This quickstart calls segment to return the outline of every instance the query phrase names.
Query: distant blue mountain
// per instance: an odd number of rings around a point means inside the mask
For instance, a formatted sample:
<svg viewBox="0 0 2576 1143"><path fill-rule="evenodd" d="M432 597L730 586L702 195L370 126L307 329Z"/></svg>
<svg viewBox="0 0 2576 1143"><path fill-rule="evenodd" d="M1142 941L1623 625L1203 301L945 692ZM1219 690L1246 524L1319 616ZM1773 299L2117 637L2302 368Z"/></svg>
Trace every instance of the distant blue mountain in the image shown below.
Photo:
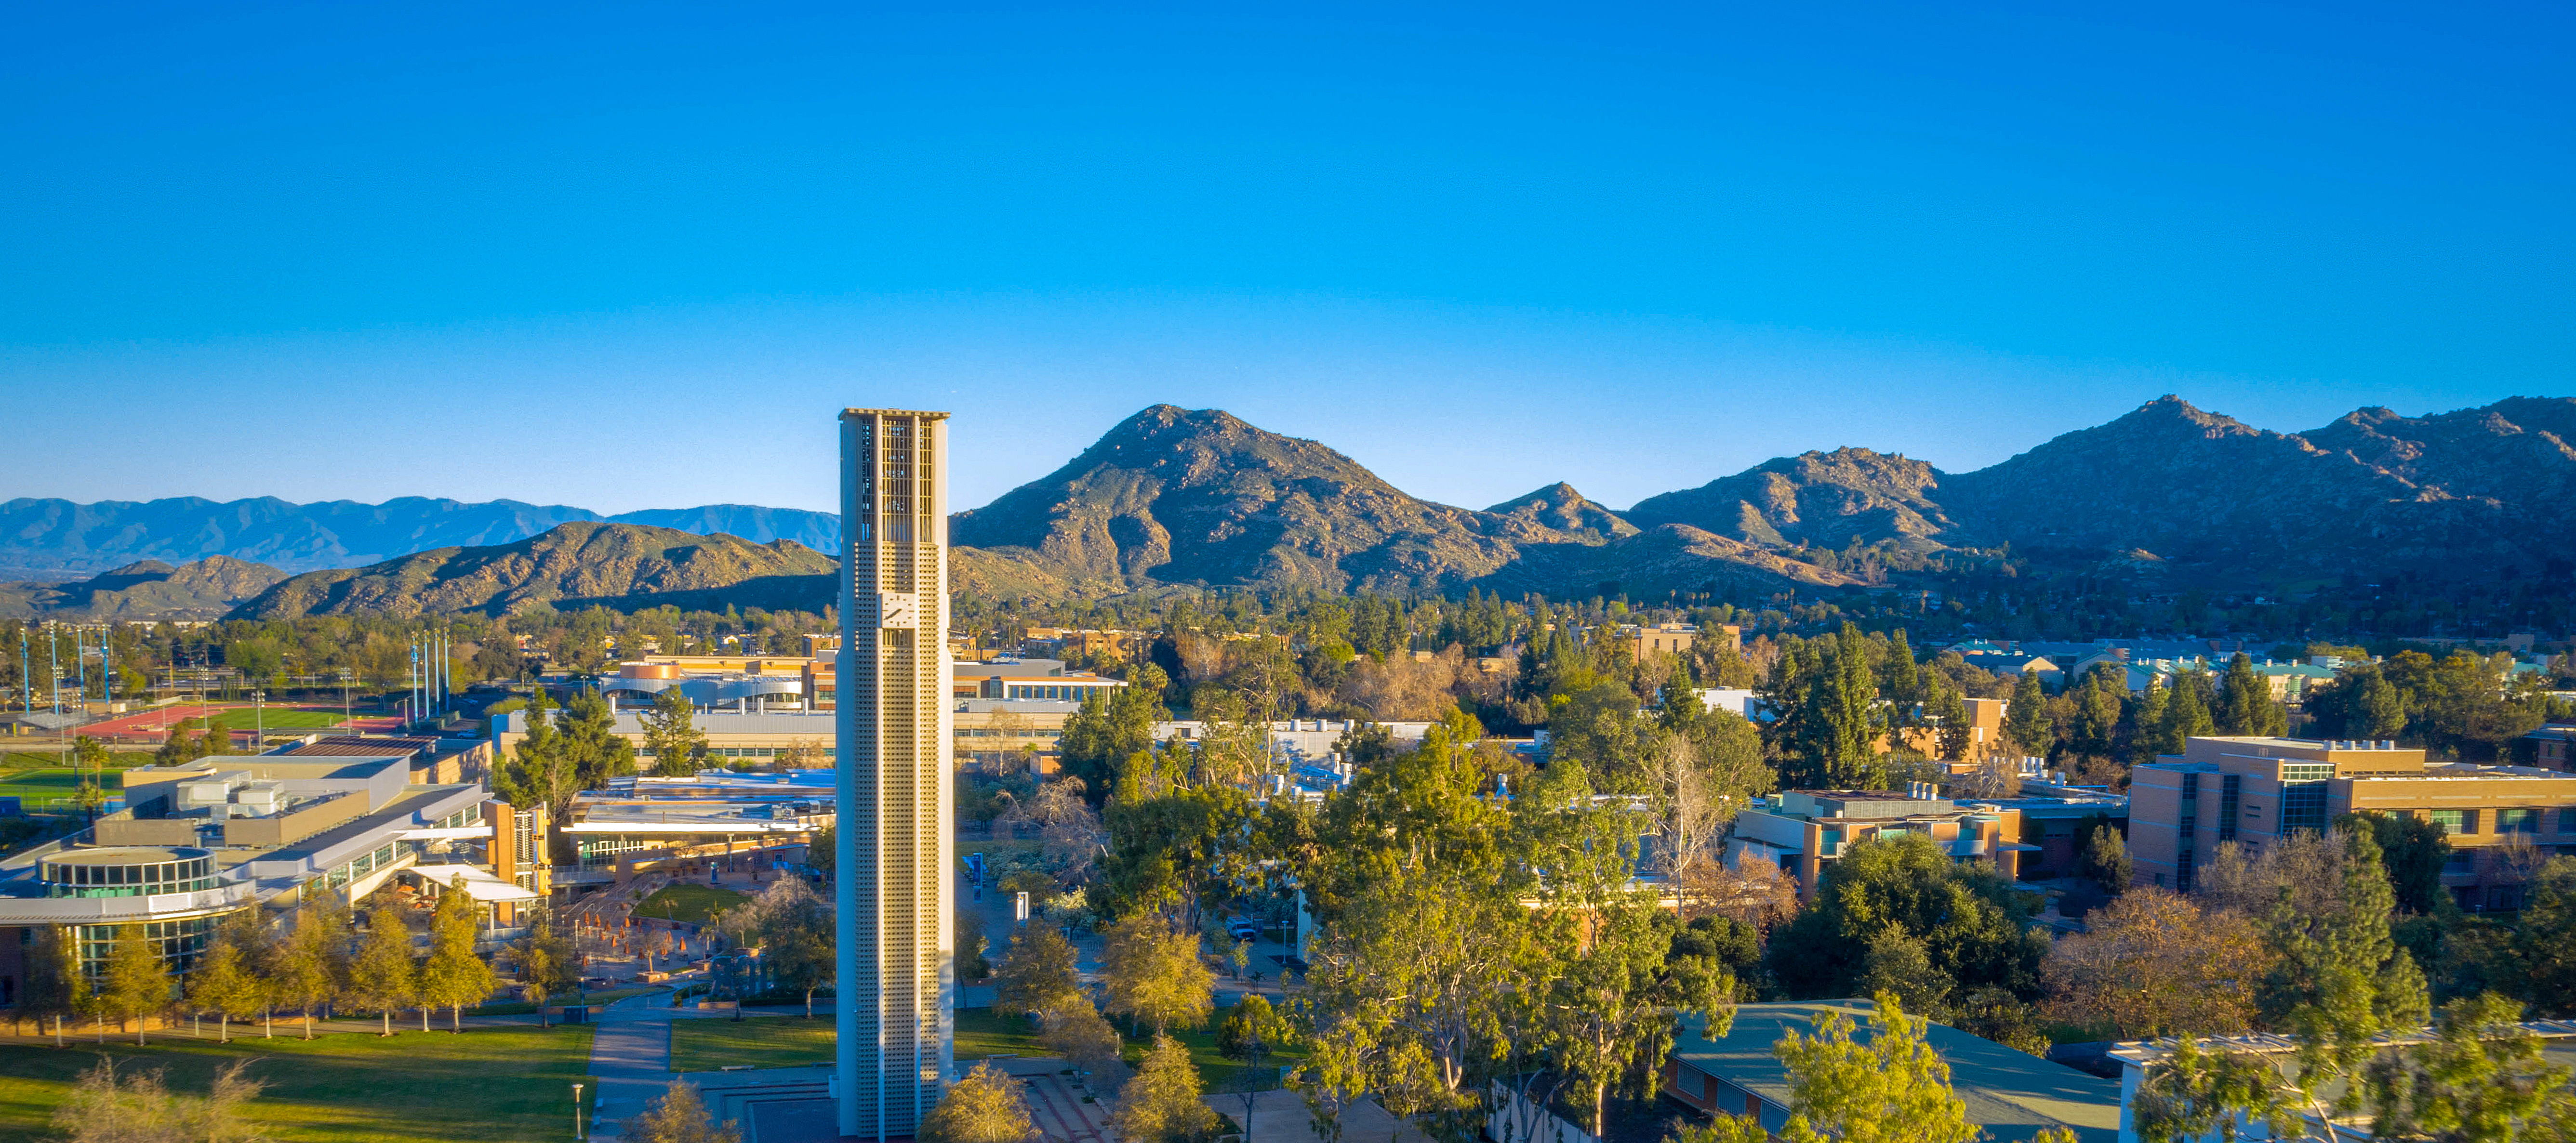
<svg viewBox="0 0 2576 1143"><path fill-rule="evenodd" d="M764 543L779 539L790 540L828 554L837 551L842 530L836 513L732 504L720 504L681 509L654 509L629 512L606 518L612 522L659 526L706 535L725 534Z"/></svg>
<svg viewBox="0 0 2576 1143"><path fill-rule="evenodd" d="M289 572L358 567L435 548L508 544L570 522L607 520L655 525L705 534L726 533L761 543L783 538L828 552L837 548L839 526L836 514L736 505L641 511L609 517L586 509L503 500L476 503L408 496L373 505L346 500L300 504L270 497L218 502L194 496L141 502L107 501L85 504L59 499L23 498L0 502L0 580L77 579L145 559L185 563L217 555L269 565Z"/></svg>

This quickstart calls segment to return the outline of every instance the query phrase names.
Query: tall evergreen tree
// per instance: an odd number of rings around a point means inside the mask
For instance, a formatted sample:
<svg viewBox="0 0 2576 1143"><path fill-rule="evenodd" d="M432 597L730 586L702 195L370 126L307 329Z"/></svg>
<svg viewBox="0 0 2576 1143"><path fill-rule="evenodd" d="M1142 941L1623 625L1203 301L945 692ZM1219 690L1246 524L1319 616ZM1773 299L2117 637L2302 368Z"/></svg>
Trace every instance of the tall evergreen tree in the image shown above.
<svg viewBox="0 0 2576 1143"><path fill-rule="evenodd" d="M641 715L645 749L654 755L654 774L667 777L687 777L695 774L707 744L706 735L694 725L694 709L689 699L675 687L661 692Z"/></svg>
<svg viewBox="0 0 2576 1143"><path fill-rule="evenodd" d="M2124 716L2123 738L2129 752L2129 761L2132 766L2153 762L2161 743L2160 735L2171 693L2159 675L2150 673L2146 686L2127 707Z"/></svg>
<svg viewBox="0 0 2576 1143"><path fill-rule="evenodd" d="M1882 691L1888 702L1890 729L1909 728L1925 725L1924 718L1928 713L1923 677L1925 672L1915 659L1906 630L1900 626L1890 632L1882 673Z"/></svg>
<svg viewBox="0 0 2576 1143"><path fill-rule="evenodd" d="M2049 711L2049 700L2036 671L2022 671L2007 706L2001 730L2006 743L2025 757L2046 757L2055 742L2055 727Z"/></svg>
<svg viewBox="0 0 2576 1143"><path fill-rule="evenodd" d="M555 727L562 755L572 768L575 790L604 788L611 779L635 774L637 767L634 743L615 732L615 720L604 697L594 688L577 691L556 716ZM565 821L570 798L567 794L562 804L554 806L554 821Z"/></svg>
<svg viewBox="0 0 2576 1143"><path fill-rule="evenodd" d="M2228 735L2251 736L2274 735L2287 732L2286 714L2273 699L2269 682L2255 671L2250 656L2240 651L2231 660L2219 687L2218 704L2211 714L2221 733Z"/></svg>
<svg viewBox="0 0 2576 1143"><path fill-rule="evenodd" d="M2174 675L2171 692L2164 706L2163 717L2155 735L2157 755L2180 755L2184 750L2189 738L2215 735L2218 731L2208 708L2212 690L2207 674L2196 670L2185 670Z"/></svg>
<svg viewBox="0 0 2576 1143"><path fill-rule="evenodd" d="M1926 705L1932 723L1937 726L1938 755L1942 760L1967 761L1974 744L1974 730L1964 698L1942 673L1936 670L1925 670L1921 675L1927 696Z"/></svg>
<svg viewBox="0 0 2576 1143"><path fill-rule="evenodd" d="M1866 788L1875 784L1879 768L1876 761L1878 679L1870 660L1867 637L1853 624L1845 622L1837 636L1809 697L1812 739L1809 749L1815 753L1823 783L1830 788Z"/></svg>

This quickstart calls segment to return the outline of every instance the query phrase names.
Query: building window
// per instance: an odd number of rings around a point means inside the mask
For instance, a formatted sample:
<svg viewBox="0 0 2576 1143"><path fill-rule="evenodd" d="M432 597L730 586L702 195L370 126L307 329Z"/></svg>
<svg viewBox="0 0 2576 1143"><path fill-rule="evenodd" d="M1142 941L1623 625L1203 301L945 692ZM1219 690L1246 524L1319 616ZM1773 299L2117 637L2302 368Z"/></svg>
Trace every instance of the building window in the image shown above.
<svg viewBox="0 0 2576 1143"><path fill-rule="evenodd" d="M2324 781L2304 781L2293 784L2285 783L2282 789L2279 816L2280 832L2285 835L2295 831L2323 833L2326 823L2327 787Z"/></svg>
<svg viewBox="0 0 2576 1143"><path fill-rule="evenodd" d="M2498 834L2537 834L2539 830L2539 811L2535 809L2499 809L2496 825Z"/></svg>
<svg viewBox="0 0 2576 1143"><path fill-rule="evenodd" d="M2237 835L2241 781L2240 775L2223 775L2218 822L2218 835L2220 841L2234 840Z"/></svg>
<svg viewBox="0 0 2576 1143"><path fill-rule="evenodd" d="M2479 830L2479 811L2474 809L2437 809L2429 811L2430 819L2448 835L2476 835Z"/></svg>

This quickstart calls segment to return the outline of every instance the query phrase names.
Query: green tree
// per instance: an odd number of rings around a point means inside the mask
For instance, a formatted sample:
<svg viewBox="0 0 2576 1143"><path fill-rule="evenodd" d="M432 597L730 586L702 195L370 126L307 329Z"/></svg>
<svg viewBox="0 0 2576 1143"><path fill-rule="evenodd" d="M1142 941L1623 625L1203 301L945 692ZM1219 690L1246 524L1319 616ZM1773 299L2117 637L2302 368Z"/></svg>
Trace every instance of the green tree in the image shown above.
<svg viewBox="0 0 2576 1143"><path fill-rule="evenodd" d="M1872 664L1869 638L1848 621L1840 630L1816 671L1813 684L1807 688L1804 750L1816 785L1831 788L1866 788L1876 784L1878 773L1877 744L1883 727L1878 715L1878 678Z"/></svg>
<svg viewBox="0 0 2576 1143"><path fill-rule="evenodd" d="M1039 1136L1018 1080L986 1063L978 1065L963 1078L950 1085L934 1108L924 1117L915 1135L919 1143L1024 1143Z"/></svg>
<svg viewBox="0 0 2576 1143"><path fill-rule="evenodd" d="M654 757L654 774L669 777L689 777L697 772L700 758L707 746L706 736L694 726L694 707L687 698L675 687L659 693L641 715L645 751Z"/></svg>
<svg viewBox="0 0 2576 1143"><path fill-rule="evenodd" d="M1076 950L1053 926L1033 925L1018 932L995 971L996 1004L1006 1011L1045 1012L1056 1004L1081 997Z"/></svg>
<svg viewBox="0 0 2576 1143"><path fill-rule="evenodd" d="M1291 1035L1291 1028L1266 997L1256 993L1247 993L1233 1006L1228 1009L1218 1028L1218 1046L1221 1056L1256 1066L1288 1041Z"/></svg>
<svg viewBox="0 0 2576 1143"><path fill-rule="evenodd" d="M572 767L575 790L605 788L611 779L635 774L637 767L635 745L615 730L615 720L604 697L594 688L576 691L556 716L555 727L561 755ZM553 820L567 820L559 813Z"/></svg>
<svg viewBox="0 0 2576 1143"><path fill-rule="evenodd" d="M26 974L17 1011L40 1021L52 1019L57 1048L62 1045L64 1021L87 1012L91 1002L91 990L78 960L76 931L65 927L45 926L28 930L34 937L26 952Z"/></svg>
<svg viewBox="0 0 2576 1143"><path fill-rule="evenodd" d="M2208 709L2214 694L2208 675L2196 669L2175 673L2164 710L2164 716L2155 729L2155 752L2160 755L2179 755L2183 752L2189 738L2216 735L2217 728Z"/></svg>
<svg viewBox="0 0 2576 1143"><path fill-rule="evenodd" d="M230 926L219 926L199 961L186 980L186 1001L195 1010L219 1017L219 1042L229 1043L228 1025L231 1019L248 1019L262 1011L267 1001L262 982L249 971L244 949L231 935Z"/></svg>
<svg viewBox="0 0 2576 1143"><path fill-rule="evenodd" d="M2001 729L2002 735L2008 744L2024 757L2046 757L2055 742L2055 726L2050 716L2048 699L2036 671L2022 671L2007 706Z"/></svg>
<svg viewBox="0 0 2576 1143"><path fill-rule="evenodd" d="M763 962L772 982L778 987L803 994L806 1018L812 1018L814 993L834 980L836 932L830 910L801 880L776 881L761 897L761 942Z"/></svg>
<svg viewBox="0 0 2576 1143"><path fill-rule="evenodd" d="M2162 734L2171 693L2162 677L2151 673L2144 688L2124 713L2131 766L2154 762L2158 753L2163 750Z"/></svg>
<svg viewBox="0 0 2576 1143"><path fill-rule="evenodd" d="M1612 1086L1630 1073L1658 1074L1672 1045L1674 1014L1703 1018L1711 1036L1723 1036L1732 1021L1734 980L1709 957L1670 954L1674 924L1652 899L1627 893L1591 893L1576 901L1556 903L1551 910L1557 946L1582 949L1559 965L1547 1000L1557 1060L1589 1089L1593 1136L1605 1134L1608 1097Z"/></svg>
<svg viewBox="0 0 2576 1143"><path fill-rule="evenodd" d="M345 991L348 929L344 911L320 901L309 901L296 911L294 923L272 970L270 984L277 1001L301 1010L306 1040L312 1039L315 1010Z"/></svg>
<svg viewBox="0 0 2576 1143"><path fill-rule="evenodd" d="M1794 1143L1967 1143L1982 1136L1982 1130L1967 1120L1965 1103L1953 1093L1948 1063L1927 1043L1928 1020L1907 1015L1896 995L1881 992L1875 999L1874 1035L1865 1041L1857 1038L1854 1018L1839 1010L1818 1015L1812 1037L1790 1030L1773 1048L1789 1074L1791 1115L1781 1138Z"/></svg>
<svg viewBox="0 0 2576 1143"><path fill-rule="evenodd" d="M2510 943L2525 997L2544 1018L2576 1017L2576 858L2561 856L2549 859L2530 884L2525 906Z"/></svg>
<svg viewBox="0 0 2576 1143"><path fill-rule="evenodd" d="M2356 830L2369 836L2380 849L2384 866L2401 913L2430 914L2442 908L2448 900L2440 879L2453 851L2440 824L2410 815L2391 815L2373 810L2339 816L2333 824L2337 830Z"/></svg>
<svg viewBox="0 0 2576 1143"><path fill-rule="evenodd" d="M2213 716L2223 734L2237 736L2267 736L2284 734L2287 730L2287 716L2280 704L2274 701L2268 680L2255 672L2251 657L2239 651L2231 660L2219 687L2219 702Z"/></svg>
<svg viewBox="0 0 2576 1143"><path fill-rule="evenodd" d="M2037 967L2048 942L2028 930L2026 908L1999 875L1983 864L1955 863L1937 842L1919 833L1881 835L1853 844L1821 878L1813 903L1773 935L1766 958L1773 975L1791 996L1805 998L1852 995L1861 981L1868 942L1889 924L1924 942L1935 969L1964 991L1992 984L2026 1000L2038 995Z"/></svg>
<svg viewBox="0 0 2576 1143"><path fill-rule="evenodd" d="M1109 1011L1152 1026L1158 1035L1173 1026L1193 1027L1205 1020L1212 1009L1213 974L1199 961L1197 937L1172 931L1160 916L1141 914L1111 927L1105 934L1106 944L1102 959Z"/></svg>
<svg viewBox="0 0 2576 1143"><path fill-rule="evenodd" d="M137 1023L138 1044L148 1043L148 1019L169 1007L174 979L156 944L140 922L118 926L100 981L97 1004L101 1014L123 1024L131 1020Z"/></svg>
<svg viewBox="0 0 2576 1143"><path fill-rule="evenodd" d="M1927 696L1926 704L1929 720L1937 729L1937 754L1942 760L1965 761L1973 747L1973 726L1963 697L1941 672L1927 669L1921 676Z"/></svg>
<svg viewBox="0 0 2576 1143"><path fill-rule="evenodd" d="M390 1019L394 1011L417 1002L418 977L413 955L413 941L401 908L390 904L380 906L369 915L368 932L349 968L350 998L358 1005L379 1010L385 1036L391 1036Z"/></svg>
<svg viewBox="0 0 2576 1143"><path fill-rule="evenodd" d="M1257 993L1246 993L1221 1019L1218 1030L1218 1050L1223 1057L1243 1063L1234 1087L1243 1098L1242 1126L1248 1139L1252 1130L1257 1093L1274 1080L1263 1072L1263 1064L1294 1035L1291 1026L1264 996Z"/></svg>
<svg viewBox="0 0 2576 1143"><path fill-rule="evenodd" d="M2571 1071L2544 1063L2541 1039L2523 1026L2523 1006L2503 997L2487 994L2446 1004L2436 1018L2433 1040L2399 1052L2384 1053L2370 1064L2368 1085L2375 1138L2436 1140L2445 1143L2510 1143L2515 1139L2566 1138L2547 1129L2568 1119L2576 1099L2568 1089Z"/></svg>
<svg viewBox="0 0 2576 1143"><path fill-rule="evenodd" d="M527 728L525 737L492 770L492 789L516 808L527 810L542 807L549 811L551 820L562 821L580 787L574 763L568 754L564 737L558 734L544 714L545 691L537 689L526 712Z"/></svg>
<svg viewBox="0 0 2576 1143"><path fill-rule="evenodd" d="M2322 1120L2349 1116L2362 1104L2362 1070L2378 1052L2383 1034L2420 1027L2429 1016L2426 980L2409 955L2393 943L2390 924L2395 902L2373 841L2357 831L2337 830L2334 836L2338 861L2332 899L2324 905L2294 906L2290 889L2284 886L2261 928L2276 958L2257 990L2257 1003L2270 1026L2285 1031L2298 1045L2287 1075L2289 1095L2305 1112Z"/></svg>
<svg viewBox="0 0 2576 1143"><path fill-rule="evenodd" d="M489 965L475 955L477 906L464 889L464 877L460 874L446 892L441 894L431 921L431 951L422 968L419 991L426 1031L429 1007L450 1007L453 1032L461 1032L461 1008L468 1004L479 1004L498 987L499 980Z"/></svg>
<svg viewBox="0 0 2576 1143"><path fill-rule="evenodd" d="M740 1143L740 1131L735 1121L715 1122L694 1085L675 1078L662 1096L653 1099L642 1112L620 1124L620 1138L641 1143Z"/></svg>
<svg viewBox="0 0 2576 1143"><path fill-rule="evenodd" d="M542 1028L546 1025L545 1009L551 1000L577 994L580 980L580 958L571 941L555 931L549 911L541 903L530 910L525 933L512 948L523 995L537 1010Z"/></svg>
<svg viewBox="0 0 2576 1143"><path fill-rule="evenodd" d="M1113 1121L1121 1139L1137 1143L1196 1143L1212 1138L1220 1126L1219 1116L1202 1102L1200 1077L1184 1046L1159 1032L1134 1076L1122 1088Z"/></svg>
<svg viewBox="0 0 2576 1143"><path fill-rule="evenodd" d="M86 736L77 736L74 753L75 768L79 783L72 796L74 805L94 820L96 812L109 799L103 785L103 778L112 761L112 756L104 745Z"/></svg>
<svg viewBox="0 0 2576 1143"><path fill-rule="evenodd" d="M1113 787L1117 768L1123 761L1154 746L1153 725L1170 717L1161 697L1171 682L1166 672L1150 663L1132 665L1125 676L1126 687L1094 691L1074 714L1067 717L1058 742L1059 757L1066 773L1081 780L1095 801L1106 797Z"/></svg>
<svg viewBox="0 0 2576 1143"><path fill-rule="evenodd" d="M2103 821L2085 833L2078 856L2079 873L2093 881L2104 894L2116 896L2127 890L2132 878L2132 865L2123 836L2115 826Z"/></svg>

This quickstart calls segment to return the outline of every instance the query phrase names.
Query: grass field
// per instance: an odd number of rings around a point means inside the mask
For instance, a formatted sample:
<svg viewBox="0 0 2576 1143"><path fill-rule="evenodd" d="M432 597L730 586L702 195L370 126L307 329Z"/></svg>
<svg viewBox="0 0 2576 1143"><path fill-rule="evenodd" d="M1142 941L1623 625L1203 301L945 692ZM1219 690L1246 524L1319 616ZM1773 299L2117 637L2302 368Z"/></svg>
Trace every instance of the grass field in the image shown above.
<svg viewBox="0 0 2576 1143"><path fill-rule="evenodd" d="M788 1067L831 1063L835 1040L832 1020L754 1018L738 1021L695 1020L674 1022L672 1055L674 1071L709 1071L728 1066ZM1049 1054L1026 1017L980 1008L956 1010L954 1056L963 1063L995 1055L1041 1056ZM1219 1055L1213 1028L1173 1033L1189 1050L1207 1091L1225 1091L1241 1066ZM1149 1029L1141 1038L1128 1037L1125 1058L1131 1067L1140 1062L1153 1037ZM1302 1061L1303 1053L1285 1052L1272 1055L1264 1069Z"/></svg>
<svg viewBox="0 0 2576 1143"><path fill-rule="evenodd" d="M658 918L703 924L711 922L718 913L750 899L747 895L737 891L699 884L681 883L665 887L639 903L633 911L635 916Z"/></svg>
<svg viewBox="0 0 2576 1143"><path fill-rule="evenodd" d="M673 1020L671 1065L673 1072L712 1071L724 1067L746 1065L763 1068L808 1066L832 1063L835 1043L834 1022L829 1014L819 1014L816 1019L755 1017L739 1020Z"/></svg>
<svg viewBox="0 0 2576 1143"><path fill-rule="evenodd" d="M585 1077L592 1033L587 1027L487 1030L458 1035L412 1032L389 1038L337 1033L312 1040L238 1038L229 1046L193 1041L148 1046L75 1044L70 1048L0 1046L0 1139L47 1138L50 1117L76 1077L94 1064L102 1050L120 1063L165 1069L174 1090L200 1094L216 1068L237 1058L259 1058L248 1074L269 1086L254 1105L254 1118L284 1143L334 1143L382 1140L555 1140L569 1137L573 1110L572 1083Z"/></svg>

